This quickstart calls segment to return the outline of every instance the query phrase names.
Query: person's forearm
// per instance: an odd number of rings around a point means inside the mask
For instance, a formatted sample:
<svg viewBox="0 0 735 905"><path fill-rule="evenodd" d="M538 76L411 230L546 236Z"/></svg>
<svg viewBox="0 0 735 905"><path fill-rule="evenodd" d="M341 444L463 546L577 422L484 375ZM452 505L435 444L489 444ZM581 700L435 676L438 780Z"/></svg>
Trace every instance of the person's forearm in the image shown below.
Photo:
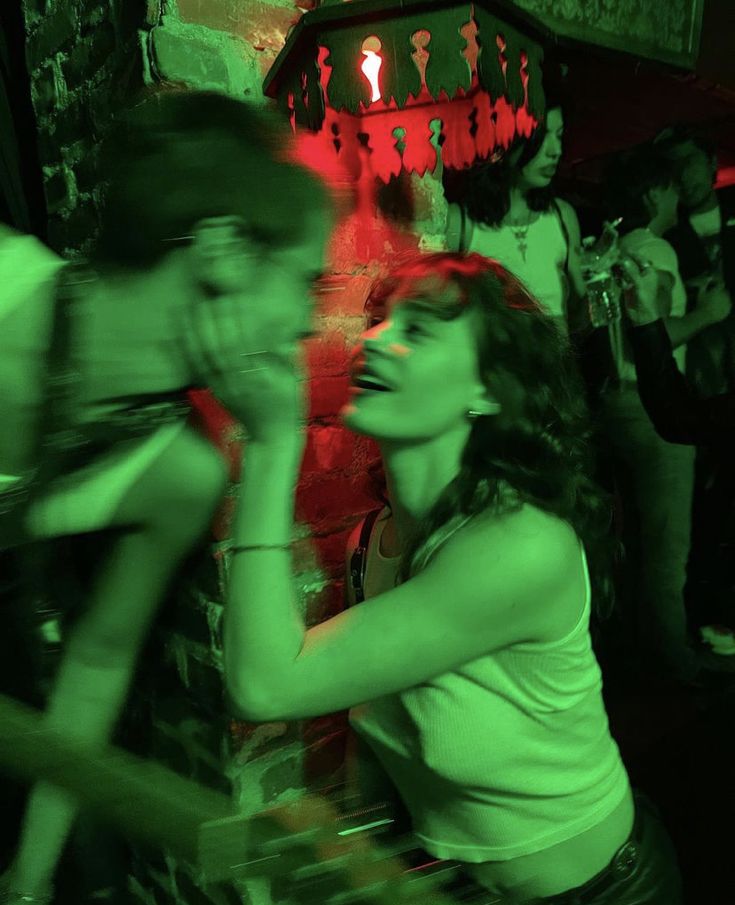
<svg viewBox="0 0 735 905"><path fill-rule="evenodd" d="M641 400L659 435L668 442L688 444L697 443L701 408L699 401L693 393L684 375L680 373L672 354L672 345L661 319L645 325L634 327L630 332L638 380L638 390Z"/></svg>
<svg viewBox="0 0 735 905"><path fill-rule="evenodd" d="M703 330L710 326L710 322L703 314L700 310L695 308L691 312L680 317L670 317L664 318L664 323L673 348L675 349L686 343Z"/></svg>
<svg viewBox="0 0 735 905"><path fill-rule="evenodd" d="M290 550L257 550L232 554L224 627L224 656L227 685L235 701L256 700L288 682L288 671L302 648L305 635L305 624L297 609L292 580L292 563ZM302 444L295 438L280 444L250 442L247 446L240 494L233 532L233 546L290 544L294 511L294 497L302 454Z"/></svg>

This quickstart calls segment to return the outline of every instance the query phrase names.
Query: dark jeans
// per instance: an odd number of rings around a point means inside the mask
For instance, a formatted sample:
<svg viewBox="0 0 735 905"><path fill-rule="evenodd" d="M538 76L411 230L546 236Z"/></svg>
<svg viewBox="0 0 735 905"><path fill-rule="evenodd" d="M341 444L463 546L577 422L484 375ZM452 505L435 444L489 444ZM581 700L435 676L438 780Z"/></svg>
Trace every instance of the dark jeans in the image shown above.
<svg viewBox="0 0 735 905"><path fill-rule="evenodd" d="M691 630L694 635L700 626L721 623L735 630L735 480L730 462L712 462L700 451L697 470L692 528L692 546L688 568L686 595Z"/></svg>
<svg viewBox="0 0 735 905"><path fill-rule="evenodd" d="M523 901L523 905L683 905L682 882L673 845L655 805L642 793L635 792L635 822L629 838L615 854L609 865L585 884L558 895ZM458 901L474 905L521 905L517 900L488 892L472 882L462 880L447 891Z"/></svg>
<svg viewBox="0 0 735 905"><path fill-rule="evenodd" d="M626 549L626 558L620 602L625 611L622 615L647 657L653 657L673 673L678 664L685 664L687 653L687 631L684 592L690 543L695 451L693 447L667 443L658 436L640 400L635 386L624 386L606 393L600 401L599 420L623 503L623 539Z"/></svg>

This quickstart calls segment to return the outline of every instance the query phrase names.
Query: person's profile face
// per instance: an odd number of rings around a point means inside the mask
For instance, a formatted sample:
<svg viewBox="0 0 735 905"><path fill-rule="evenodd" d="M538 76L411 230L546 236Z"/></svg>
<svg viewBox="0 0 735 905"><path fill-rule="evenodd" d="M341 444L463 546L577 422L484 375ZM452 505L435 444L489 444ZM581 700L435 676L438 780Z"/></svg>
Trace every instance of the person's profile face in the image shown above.
<svg viewBox="0 0 735 905"><path fill-rule="evenodd" d="M435 288L427 286L427 291L405 297L399 293L387 301L384 310L376 313L352 355L356 363L350 400L340 413L341 420L349 429L379 441L406 442L422 442L466 430L466 413L474 394L480 391L475 320L468 310L452 320L443 320L432 311L434 299L441 300ZM359 385L359 380L366 366L368 374L380 382L375 387Z"/></svg>
<svg viewBox="0 0 735 905"><path fill-rule="evenodd" d="M680 191L676 182L673 182L668 186L661 188L658 195L657 212L659 218L664 228L668 229L676 225L678 218L678 209L680 201Z"/></svg>
<svg viewBox="0 0 735 905"><path fill-rule="evenodd" d="M541 147L536 155L521 169L519 180L522 189L543 188L547 187L555 176L562 153L564 126L563 114L560 108L554 108L547 111L546 122L546 130Z"/></svg>
<svg viewBox="0 0 735 905"><path fill-rule="evenodd" d="M716 177L716 161L692 141L687 141L673 147L668 153L675 165L676 180L684 207L693 208L705 201L711 192Z"/></svg>
<svg viewBox="0 0 735 905"><path fill-rule="evenodd" d="M293 245L270 252L265 256L259 269L258 284L249 288L249 294L259 311L261 325L265 327L271 348L286 350L315 332L316 325L315 284L324 273L327 242L332 220L326 212L315 210L306 217L300 239Z"/></svg>

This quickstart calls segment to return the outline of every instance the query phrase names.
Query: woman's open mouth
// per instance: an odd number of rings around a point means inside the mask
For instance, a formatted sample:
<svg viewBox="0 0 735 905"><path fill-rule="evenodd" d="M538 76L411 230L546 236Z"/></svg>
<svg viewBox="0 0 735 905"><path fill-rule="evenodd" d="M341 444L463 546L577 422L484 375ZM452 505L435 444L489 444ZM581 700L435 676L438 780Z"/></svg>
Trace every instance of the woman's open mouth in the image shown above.
<svg viewBox="0 0 735 905"><path fill-rule="evenodd" d="M391 388L370 376L361 376L354 379L351 385L351 389L365 393L383 393L392 392Z"/></svg>

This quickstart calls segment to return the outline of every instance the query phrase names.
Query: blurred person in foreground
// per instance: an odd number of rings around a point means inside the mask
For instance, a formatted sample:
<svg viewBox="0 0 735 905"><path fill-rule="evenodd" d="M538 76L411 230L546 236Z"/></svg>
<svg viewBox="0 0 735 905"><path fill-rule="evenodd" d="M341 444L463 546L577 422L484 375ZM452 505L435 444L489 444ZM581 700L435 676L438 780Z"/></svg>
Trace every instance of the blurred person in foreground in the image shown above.
<svg viewBox="0 0 735 905"><path fill-rule="evenodd" d="M251 434L234 528L234 544L224 628L224 665L235 713L256 722L306 719L350 708L350 723L406 807L419 844L435 858L456 861L471 881L478 902L674 905L683 901L672 844L648 800L633 792L604 710L601 674L589 640L591 611L605 607L610 515L608 502L589 476L589 432L579 378L562 331L503 265L477 254L439 253L396 261L368 298L372 323L353 353L353 385L340 417L347 428L378 441L385 466L389 504L372 527L363 584L365 600L308 629L294 599L290 550L296 484L304 445L303 363L271 354L266 331L252 337L260 364L249 374L232 371L231 318L226 306L199 306L202 372L210 362L213 389ZM347 563L363 529L358 524L347 543Z"/></svg>
<svg viewBox="0 0 735 905"><path fill-rule="evenodd" d="M147 99L123 117L107 142L105 175L110 179L99 239L89 262L67 265L34 239L5 230L0 238L0 483L4 504L0 524L1 549L35 549L52 539L103 532L109 543L105 556L89 564L89 593L83 601L58 600L62 563L51 561L45 584L56 606L79 611L63 640L64 654L47 703L47 725L89 746L101 746L109 737L121 712L150 623L182 561L202 542L227 480L223 456L188 424L188 389L207 385L191 360L186 312L192 305L222 303L232 310L233 367L249 367L247 324L254 316L267 327L274 352L288 353L311 329L310 286L321 269L330 218L325 190L316 179L288 162L288 132L242 102L210 93L166 92ZM76 811L76 803L59 789L39 782L30 793L19 845L0 894L3 905L53 901L52 880Z"/></svg>

